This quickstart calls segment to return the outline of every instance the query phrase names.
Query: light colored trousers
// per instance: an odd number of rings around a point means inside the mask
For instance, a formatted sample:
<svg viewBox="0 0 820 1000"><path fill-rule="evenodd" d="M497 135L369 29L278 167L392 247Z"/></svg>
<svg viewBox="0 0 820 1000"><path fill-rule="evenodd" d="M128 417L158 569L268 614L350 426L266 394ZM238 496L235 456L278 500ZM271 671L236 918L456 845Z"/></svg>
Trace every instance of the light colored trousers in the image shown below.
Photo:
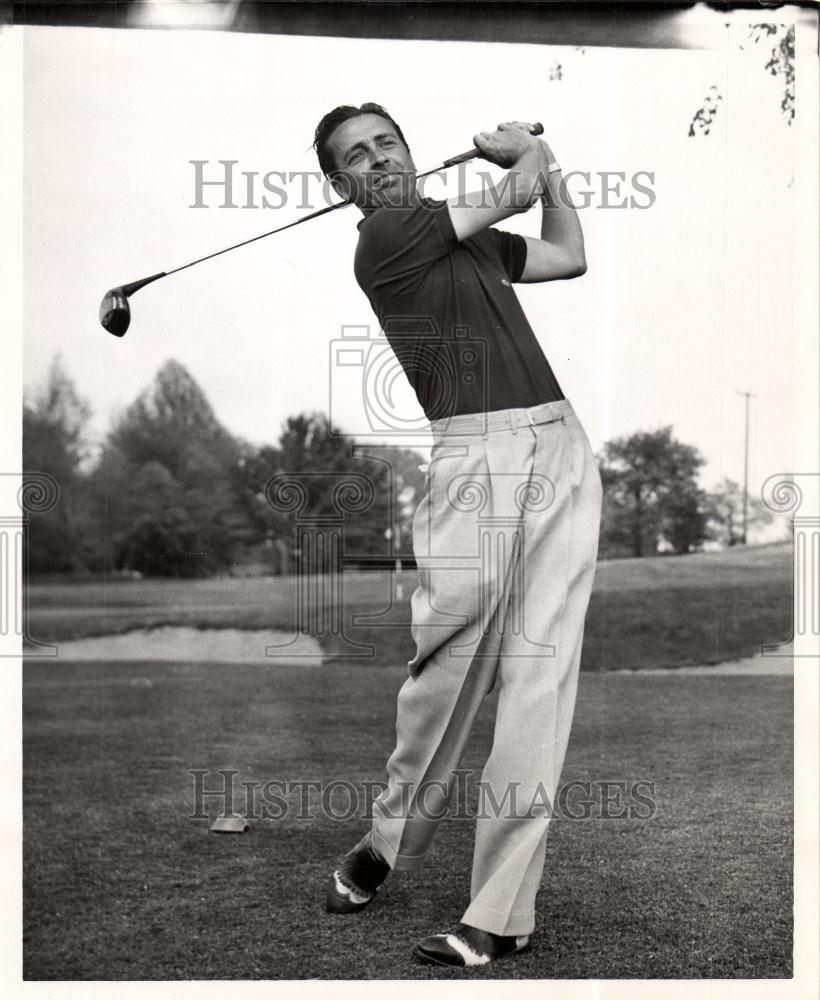
<svg viewBox="0 0 820 1000"><path fill-rule="evenodd" d="M461 921L495 934L522 935L533 931L535 898L543 871L550 803L554 803L573 718L584 623L596 564L602 485L590 444L568 400L530 408L456 417L433 423L434 440L426 491L414 519L414 547L420 583L412 598L412 633L418 648L398 697L396 748L388 760L388 787L374 803L373 826L367 835L394 870L412 870L424 860L457 778L455 773L481 702L491 689L498 688L494 741L481 778L470 904Z"/></svg>

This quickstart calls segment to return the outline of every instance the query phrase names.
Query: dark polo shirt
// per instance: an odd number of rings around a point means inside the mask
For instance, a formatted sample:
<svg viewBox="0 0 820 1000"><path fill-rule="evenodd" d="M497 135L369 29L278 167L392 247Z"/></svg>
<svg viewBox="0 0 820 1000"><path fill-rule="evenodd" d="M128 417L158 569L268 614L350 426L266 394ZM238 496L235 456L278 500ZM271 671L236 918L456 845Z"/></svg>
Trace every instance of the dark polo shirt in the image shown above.
<svg viewBox="0 0 820 1000"><path fill-rule="evenodd" d="M527 249L523 237L489 228L460 242L455 235L446 202L420 199L413 206L380 208L361 221L354 265L355 277L367 297L429 420L460 414L528 407L565 398L512 287L524 271Z"/></svg>

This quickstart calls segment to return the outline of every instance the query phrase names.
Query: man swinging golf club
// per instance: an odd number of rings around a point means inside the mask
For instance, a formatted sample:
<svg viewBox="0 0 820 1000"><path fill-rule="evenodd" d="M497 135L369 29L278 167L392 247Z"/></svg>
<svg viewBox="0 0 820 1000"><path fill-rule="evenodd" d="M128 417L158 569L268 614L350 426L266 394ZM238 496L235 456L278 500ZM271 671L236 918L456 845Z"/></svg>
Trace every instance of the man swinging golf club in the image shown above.
<svg viewBox="0 0 820 1000"><path fill-rule="evenodd" d="M368 905L391 870L411 870L422 864L456 781L456 770L482 698L495 687L498 697L493 745L482 774L469 904L457 925L419 941L413 952L423 962L451 966L478 966L526 948L534 926L534 904L544 865L547 828L572 724L584 622L596 563L601 497L600 476L585 433L530 328L512 285L577 277L586 271L582 231L551 148L524 123L509 122L472 140L484 158L507 170L502 184L448 201L427 200L415 190L416 168L401 129L382 106L337 107L319 122L314 143L321 167L339 193L362 210L354 271L431 424L434 440L426 488L412 527L420 581L412 600L412 632L417 649L398 697L395 748L387 763L388 786L374 803L373 825L330 876L326 899L329 912L351 914ZM540 203L540 236L522 238L490 227Z"/></svg>

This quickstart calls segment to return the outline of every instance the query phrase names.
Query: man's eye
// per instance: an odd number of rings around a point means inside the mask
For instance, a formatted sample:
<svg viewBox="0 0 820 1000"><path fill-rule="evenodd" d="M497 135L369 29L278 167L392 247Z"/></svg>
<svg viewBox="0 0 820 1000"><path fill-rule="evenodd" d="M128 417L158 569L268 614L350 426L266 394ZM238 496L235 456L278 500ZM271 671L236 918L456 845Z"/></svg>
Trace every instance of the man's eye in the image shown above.
<svg viewBox="0 0 820 1000"><path fill-rule="evenodd" d="M362 155L361 151L358 151L350 155L347 160L348 164L353 164L359 160L360 160Z"/></svg>

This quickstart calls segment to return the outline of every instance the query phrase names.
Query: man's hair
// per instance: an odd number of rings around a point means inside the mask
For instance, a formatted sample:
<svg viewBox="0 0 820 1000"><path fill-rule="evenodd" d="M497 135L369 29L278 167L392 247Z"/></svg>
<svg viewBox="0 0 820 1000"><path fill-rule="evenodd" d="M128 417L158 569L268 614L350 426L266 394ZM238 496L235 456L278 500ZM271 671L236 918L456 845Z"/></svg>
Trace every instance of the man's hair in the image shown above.
<svg viewBox="0 0 820 1000"><path fill-rule="evenodd" d="M399 126L382 105L371 102L367 102L358 107L351 105L338 106L323 117L317 126L315 132L313 147L318 157L320 168L325 176L329 176L337 170L329 147L329 140L332 134L340 125L349 120L359 116L371 114L380 116L390 123L405 146L409 147Z"/></svg>

